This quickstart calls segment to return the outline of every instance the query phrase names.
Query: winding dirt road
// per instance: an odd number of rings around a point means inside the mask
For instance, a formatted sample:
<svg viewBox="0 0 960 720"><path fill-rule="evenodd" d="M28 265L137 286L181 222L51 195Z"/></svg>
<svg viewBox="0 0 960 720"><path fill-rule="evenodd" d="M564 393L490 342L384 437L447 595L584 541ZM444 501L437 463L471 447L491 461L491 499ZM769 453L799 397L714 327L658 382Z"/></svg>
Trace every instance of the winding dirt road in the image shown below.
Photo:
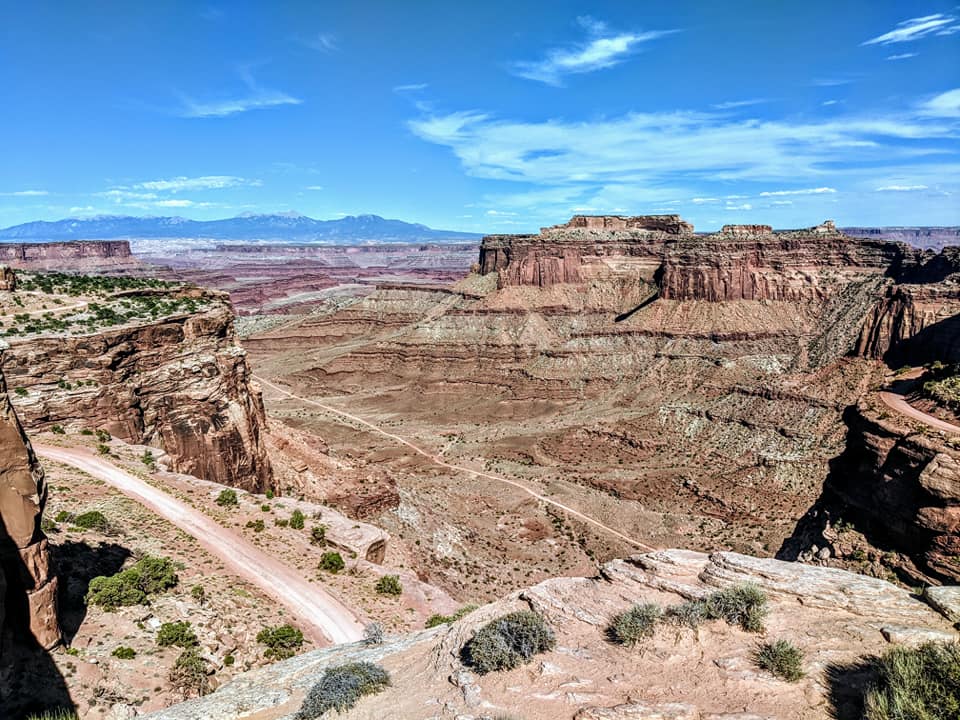
<svg viewBox="0 0 960 720"><path fill-rule="evenodd" d="M75 467L109 484L166 519L196 539L201 546L224 562L232 572L254 584L296 616L304 632L317 642L338 644L362 639L363 628L351 611L338 600L304 578L299 572L261 550L236 533L224 527L206 515L104 460L84 450L33 444L38 456Z"/></svg>
<svg viewBox="0 0 960 720"><path fill-rule="evenodd" d="M941 431L960 434L960 426L954 425L926 413L910 405L902 395L888 391L881 391L879 395L883 403L896 412Z"/></svg>
<svg viewBox="0 0 960 720"><path fill-rule="evenodd" d="M311 399L294 394L259 376L252 375L258 382L283 396L320 408L334 415L339 416L360 424L379 434L405 446L439 466L447 469L465 473L502 483L511 486L544 503L557 508L572 516L593 526L643 551L652 551L656 549L624 534L579 511L536 492L519 482L495 475L448 463L439 456L421 448L403 437L386 431L365 419Z"/></svg>

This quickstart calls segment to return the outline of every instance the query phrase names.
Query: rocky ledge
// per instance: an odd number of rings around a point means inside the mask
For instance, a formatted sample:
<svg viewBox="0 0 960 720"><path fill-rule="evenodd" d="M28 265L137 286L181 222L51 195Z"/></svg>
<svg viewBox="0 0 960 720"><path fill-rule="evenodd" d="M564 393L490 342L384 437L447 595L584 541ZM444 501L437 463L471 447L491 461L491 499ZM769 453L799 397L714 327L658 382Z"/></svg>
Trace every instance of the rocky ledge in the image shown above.
<svg viewBox="0 0 960 720"><path fill-rule="evenodd" d="M92 272L103 274L140 269L145 266L131 252L129 242L124 240L80 241L37 243L0 243L0 262L20 270L68 270L72 272Z"/></svg>
<svg viewBox="0 0 960 720"><path fill-rule="evenodd" d="M705 554L678 550L665 550L607 563L596 578L554 578L479 609L454 624L391 639L381 646L345 645L308 653L244 675L210 695L149 715L152 720L292 719L306 692L328 667L354 661L380 662L391 674L393 686L378 695L364 698L343 718L474 719L514 715L529 720L753 720L823 720L856 712L858 686L863 680L852 665L863 656L880 652L893 643L914 643L929 639L953 639L958 636L948 619L905 590L884 581L844 571L728 553ZM639 602L655 602L665 606L703 597L712 590L746 582L756 583L767 595L771 604L763 638L714 620L693 631L664 626L638 648L628 649L608 642L603 635L611 616ZM480 626L506 612L530 608L544 615L557 633L556 649L513 671L476 675L461 664L460 649ZM789 684L757 668L752 659L760 640L787 639L803 650L803 679ZM956 609L951 597L939 596L937 603Z"/></svg>
<svg viewBox="0 0 960 720"><path fill-rule="evenodd" d="M27 429L48 430L55 426L102 429L127 442L154 445L168 453L172 470L258 492L270 486L273 474L261 434L266 421L259 387L252 380L245 353L236 343L232 312L226 294L192 288L172 293L188 295L202 304L197 312L182 312L155 321L108 328L82 335L52 335L12 340L2 363L10 385L17 389L12 399Z"/></svg>

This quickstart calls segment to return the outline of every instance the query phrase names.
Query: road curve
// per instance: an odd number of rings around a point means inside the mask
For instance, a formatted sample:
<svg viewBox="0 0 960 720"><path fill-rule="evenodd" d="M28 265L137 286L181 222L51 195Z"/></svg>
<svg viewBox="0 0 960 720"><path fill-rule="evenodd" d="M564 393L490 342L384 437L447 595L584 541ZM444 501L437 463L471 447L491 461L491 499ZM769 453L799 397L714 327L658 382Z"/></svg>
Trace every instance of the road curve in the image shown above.
<svg viewBox="0 0 960 720"><path fill-rule="evenodd" d="M439 466L452 470L466 473L512 486L540 501L562 510L568 514L597 528L643 551L652 551L656 549L607 526L599 521L572 508L538 493L519 482L495 475L448 463L438 455L430 453L401 436L386 431L367 420L311 399L294 394L257 375L252 375L257 381L282 395L320 408L332 414L346 418L362 425L409 448Z"/></svg>
<svg viewBox="0 0 960 720"><path fill-rule="evenodd" d="M941 431L960 434L960 426L954 425L926 413L910 405L902 395L888 391L881 391L879 394L882 402L895 412L918 421Z"/></svg>
<svg viewBox="0 0 960 720"><path fill-rule="evenodd" d="M87 451L35 444L34 449L39 456L75 467L109 484L166 519L187 533L209 552L219 558L236 574L252 583L289 610L299 621L304 632L316 641L338 644L362 639L363 628L351 611L339 601L301 576L299 572L261 550L240 535L224 527L203 513Z"/></svg>

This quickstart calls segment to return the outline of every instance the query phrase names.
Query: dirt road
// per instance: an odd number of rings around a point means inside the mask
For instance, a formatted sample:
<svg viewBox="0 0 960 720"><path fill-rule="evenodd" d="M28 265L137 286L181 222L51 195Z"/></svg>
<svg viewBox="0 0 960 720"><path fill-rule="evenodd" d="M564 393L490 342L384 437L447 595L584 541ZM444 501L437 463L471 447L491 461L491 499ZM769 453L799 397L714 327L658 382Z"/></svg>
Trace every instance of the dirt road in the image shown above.
<svg viewBox="0 0 960 720"><path fill-rule="evenodd" d="M255 585L288 609L297 618L304 633L321 644L352 642L362 638L363 628L351 611L339 601L303 577L299 572L259 549L240 535L222 526L210 517L87 451L34 444L34 448L39 456L75 467L109 484L166 519L195 538L200 545L217 557L234 573Z"/></svg>
<svg viewBox="0 0 960 720"><path fill-rule="evenodd" d="M925 424L935 429L950 433L960 434L960 426L954 425L926 413L910 405L902 395L893 392L885 391L878 393L883 403L896 412L900 414Z"/></svg>
<svg viewBox="0 0 960 720"><path fill-rule="evenodd" d="M571 516L596 527L609 534L643 551L652 551L656 549L609 527L597 520L561 503L540 494L517 481L495 475L448 463L439 456L421 448L401 436L386 431L364 419L320 402L294 394L259 376L253 375L255 379L265 386L282 395L320 408L330 413L350 420L372 430L405 446L439 466L452 470L469 474L502 483L513 487L544 503L560 509Z"/></svg>

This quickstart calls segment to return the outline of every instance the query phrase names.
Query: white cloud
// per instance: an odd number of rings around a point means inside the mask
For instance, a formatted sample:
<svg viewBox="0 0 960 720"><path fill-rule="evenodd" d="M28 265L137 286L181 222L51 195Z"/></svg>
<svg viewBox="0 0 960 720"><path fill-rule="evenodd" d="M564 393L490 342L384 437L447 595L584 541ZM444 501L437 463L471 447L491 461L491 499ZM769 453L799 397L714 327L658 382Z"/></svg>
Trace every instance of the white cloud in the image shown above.
<svg viewBox="0 0 960 720"><path fill-rule="evenodd" d="M927 185L890 185L876 188L877 192L891 191L900 192L919 191L928 189Z"/></svg>
<svg viewBox="0 0 960 720"><path fill-rule="evenodd" d="M612 33L606 24L589 17L582 17L577 20L587 32L588 39L571 47L548 50L545 58L539 60L515 62L511 66L512 73L520 77L560 87L564 75L586 73L615 66L624 61L644 43L677 32L677 30Z"/></svg>
<svg viewBox="0 0 960 720"><path fill-rule="evenodd" d="M319 33L314 36L304 41L304 44L316 50L327 53L335 52L339 49L336 35L329 33Z"/></svg>
<svg viewBox="0 0 960 720"><path fill-rule="evenodd" d="M865 41L861 45L870 45L877 44L884 45L917 40L938 31L942 31L955 22L957 18L953 16L938 13L926 16L914 18L898 23L894 30Z"/></svg>
<svg viewBox="0 0 960 720"><path fill-rule="evenodd" d="M316 185L310 185L312 186L308 186L304 189L314 191L320 191L324 190L324 186Z"/></svg>
<svg viewBox="0 0 960 720"><path fill-rule="evenodd" d="M828 100L823 102L822 101L822 106L831 106L836 104L840 101L834 100Z"/></svg>
<svg viewBox="0 0 960 720"><path fill-rule="evenodd" d="M800 195L811 195L829 193L837 193L836 189L828 187L820 187L818 188L814 188L791 190L767 191L759 193L759 197L787 196Z"/></svg>
<svg viewBox="0 0 960 720"><path fill-rule="evenodd" d="M300 105L304 101L283 92L267 89L259 86L248 70L241 70L241 78L247 90L246 94L240 97L209 101L198 101L185 95L181 95L182 106L176 113L182 117L191 118L224 117L257 109L263 109L286 105Z"/></svg>
<svg viewBox="0 0 960 720"><path fill-rule="evenodd" d="M916 57L918 56L918 53L903 53L891 55L886 58L889 61L894 61Z"/></svg>
<svg viewBox="0 0 960 720"><path fill-rule="evenodd" d="M28 189L26 190L7 192L0 193L0 196L27 197L42 196L49 196L49 192L45 190Z"/></svg>
<svg viewBox="0 0 960 720"><path fill-rule="evenodd" d="M518 214L514 212L509 212L494 210L486 210L486 215L491 216L515 216Z"/></svg>
<svg viewBox="0 0 960 720"><path fill-rule="evenodd" d="M777 200L770 203L773 206L788 206L793 205L793 201L789 200Z"/></svg>
<svg viewBox="0 0 960 720"><path fill-rule="evenodd" d="M157 201L152 204L158 207L171 208L193 207L198 204L190 200L184 199L166 199Z"/></svg>
<svg viewBox="0 0 960 720"><path fill-rule="evenodd" d="M397 93L412 92L420 91L426 89L429 85L426 83L416 83L412 84L407 84L394 86L393 91Z"/></svg>
<svg viewBox="0 0 960 720"><path fill-rule="evenodd" d="M729 101L711 105L712 108L719 110L733 109L761 104L769 102L767 99L750 99L749 100Z"/></svg>
<svg viewBox="0 0 960 720"><path fill-rule="evenodd" d="M938 95L932 98L921 105L921 112L926 115L935 117L952 118L960 117L960 87Z"/></svg>
<svg viewBox="0 0 960 720"><path fill-rule="evenodd" d="M174 193L186 190L201 190L220 189L241 186L258 186L263 185L261 181L232 176L204 176L191 178L183 176L173 178L143 182L134 185L134 188Z"/></svg>
<svg viewBox="0 0 960 720"><path fill-rule="evenodd" d="M737 205L732 205L730 204L726 205L724 209L728 211L741 211L752 210L753 206L748 203Z"/></svg>
<svg viewBox="0 0 960 720"><path fill-rule="evenodd" d="M705 197L695 197L690 201L694 204L707 204L719 202L719 198Z"/></svg>

